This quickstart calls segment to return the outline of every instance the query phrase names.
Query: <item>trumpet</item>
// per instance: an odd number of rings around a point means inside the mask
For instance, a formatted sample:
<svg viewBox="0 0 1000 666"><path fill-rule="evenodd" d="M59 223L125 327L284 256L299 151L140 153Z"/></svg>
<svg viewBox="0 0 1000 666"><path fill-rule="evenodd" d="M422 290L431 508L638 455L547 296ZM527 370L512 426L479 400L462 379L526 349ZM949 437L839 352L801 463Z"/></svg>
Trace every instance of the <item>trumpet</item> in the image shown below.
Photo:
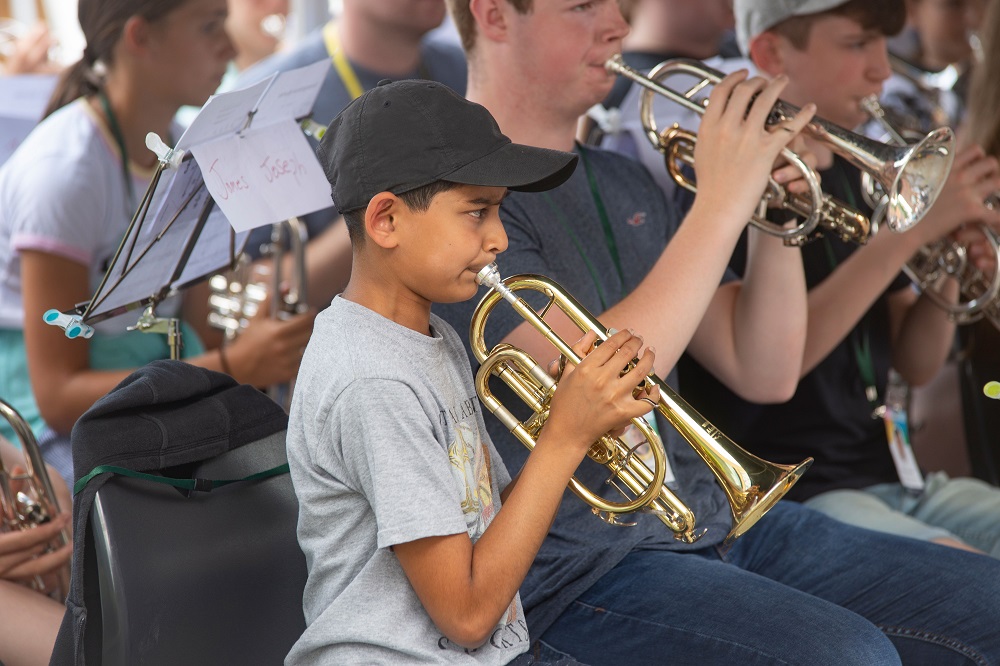
<svg viewBox="0 0 1000 666"><path fill-rule="evenodd" d="M256 315L263 303L272 295L270 315L273 319L301 313L307 309L305 250L308 239L308 230L302 221L294 217L272 226L271 242L267 245L265 254L272 259L270 287L264 282L247 274L254 272L248 267L244 256L240 257L237 264L229 274L216 274L209 279L210 288L208 321L210 325L224 331L227 340L232 340L248 325L249 319ZM288 410L290 403L292 386L283 384L267 388L269 396ZM291 272L287 291L283 293L284 280L283 275L286 254L290 256Z"/></svg>
<svg viewBox="0 0 1000 666"><path fill-rule="evenodd" d="M555 282L539 275L517 275L502 280L494 263L479 271L477 282L490 288L475 310L470 327L471 348L481 365L475 380L477 393L485 406L529 449L533 449L537 436L547 419L550 401L558 383L524 351L503 342L488 351L484 337L487 319L499 301L506 301L574 365L581 360L568 343L552 331L542 317L555 304L583 331L592 330L604 341L612 333ZM655 374L645 377L642 388L659 386L660 400L655 409L681 434L713 472L728 497L734 525L725 540L730 543L748 530L787 492L812 463L811 457L796 465L780 465L764 461L739 447L698 413ZM622 439L604 436L591 446L587 456L610 469L615 486L626 499L618 503L599 496L574 477L569 481L569 488L592 508L593 513L607 522L620 525L619 515L639 511L653 513L684 543L693 543L703 536L706 530L697 527L694 514L663 482L667 465L663 443L644 419L633 419L632 423L647 440L653 460L653 470ZM535 413L521 423L493 394L488 381L495 375L504 381ZM537 312L516 294L523 290L543 293L549 301Z"/></svg>
<svg viewBox="0 0 1000 666"><path fill-rule="evenodd" d="M9 424L17 436L24 454L25 474L15 475L5 468L2 458L0 458L0 532L30 529L48 522L59 514L59 505L38 444L28 424L18 412L4 400L0 399L0 414ZM68 579L64 574L56 587L51 587L39 576L30 583L33 589L51 596L65 595L68 591ZM64 529L49 547L54 550L69 543L69 535ZM26 483L24 490L14 490L13 480Z"/></svg>
<svg viewBox="0 0 1000 666"><path fill-rule="evenodd" d="M998 268L992 277L985 276L968 258L966 247L945 237L925 245L903 266L903 270L913 283L936 305L945 310L949 317L958 324L969 324L985 318L1000 329L1000 243L1000 237L989 225L978 223L973 228L981 234L996 256ZM904 146L907 142L905 130L896 129L876 96L872 95L860 101L862 108L886 133L891 141ZM878 186L863 176L862 190L866 200L874 208L873 219L879 219L886 205L886 198ZM935 286L943 277L953 277L959 284L961 299L955 304L937 292ZM986 208L995 206L996 194L983 201Z"/></svg>
<svg viewBox="0 0 1000 666"><path fill-rule="evenodd" d="M950 129L943 128L929 134L919 143L903 147L884 144L844 129L815 116L804 130L806 134L872 176L891 194L886 211L886 222L893 231L902 232L916 224L935 200L954 159L954 136ZM709 85L717 84L725 75L695 60L677 59L662 62L646 76L625 64L620 55L614 55L605 65L609 71L628 77L645 88L640 103L640 113L647 138L665 155L670 176L682 187L696 192L696 185L681 171L684 165L694 165L695 134L674 127L659 132L652 110L653 93L659 94L701 116L709 100L695 97ZM837 233L846 241L864 243L877 230L862 213L822 192L817 175L797 154L785 148L781 155L801 171L810 191L808 196L789 193L772 179L750 224L781 238L789 245L799 245L811 239L819 228ZM798 226L789 228L764 219L763 210L770 202L804 218ZM800 109L780 99L772 109L766 124L771 126L792 118ZM675 74L692 76L699 81L682 93L661 83Z"/></svg>

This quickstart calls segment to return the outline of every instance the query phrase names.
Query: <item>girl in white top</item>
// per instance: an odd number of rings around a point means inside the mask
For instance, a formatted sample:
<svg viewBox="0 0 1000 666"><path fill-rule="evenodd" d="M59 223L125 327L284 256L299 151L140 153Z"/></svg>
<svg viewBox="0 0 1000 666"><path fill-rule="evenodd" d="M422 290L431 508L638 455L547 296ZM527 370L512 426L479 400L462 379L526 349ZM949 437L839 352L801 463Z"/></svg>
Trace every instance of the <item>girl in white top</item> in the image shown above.
<svg viewBox="0 0 1000 666"><path fill-rule="evenodd" d="M156 165L156 156L145 148L145 135L152 131L169 140L179 138L171 119L183 104L202 105L215 90L235 51L223 27L227 16L226 0L79 0L79 18L87 43L82 60L65 72L50 103L47 116L0 171L0 393L31 422L43 442L43 454L67 477L72 470L56 451L68 452L68 434L79 416L138 366L169 355L164 336L124 332L137 315L106 322L91 340L67 340L62 331L43 322L42 313L51 308L63 310L90 299L121 240ZM183 336L189 363L229 373L241 381L261 386L293 380L312 325L312 312L286 321L258 318L230 347L203 352L196 335ZM206 289L190 289L183 312L209 346L217 346L221 339L205 326ZM160 316L173 314L166 308L157 308Z"/></svg>

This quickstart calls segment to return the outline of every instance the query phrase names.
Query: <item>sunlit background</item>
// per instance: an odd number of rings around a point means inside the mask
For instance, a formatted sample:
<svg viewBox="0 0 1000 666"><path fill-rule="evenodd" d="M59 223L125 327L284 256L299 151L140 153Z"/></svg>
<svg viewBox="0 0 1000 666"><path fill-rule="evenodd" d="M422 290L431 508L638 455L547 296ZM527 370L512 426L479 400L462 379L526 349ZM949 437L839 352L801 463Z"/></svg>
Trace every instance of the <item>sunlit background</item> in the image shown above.
<svg viewBox="0 0 1000 666"><path fill-rule="evenodd" d="M84 40L77 21L77 0L0 0L0 16L7 15L26 25L34 24L39 18L44 18L59 44L52 54L54 59L64 64L72 63L79 59L84 47ZM340 0L291 0L291 11L286 24L286 35L291 41L322 25L332 13L339 12Z"/></svg>

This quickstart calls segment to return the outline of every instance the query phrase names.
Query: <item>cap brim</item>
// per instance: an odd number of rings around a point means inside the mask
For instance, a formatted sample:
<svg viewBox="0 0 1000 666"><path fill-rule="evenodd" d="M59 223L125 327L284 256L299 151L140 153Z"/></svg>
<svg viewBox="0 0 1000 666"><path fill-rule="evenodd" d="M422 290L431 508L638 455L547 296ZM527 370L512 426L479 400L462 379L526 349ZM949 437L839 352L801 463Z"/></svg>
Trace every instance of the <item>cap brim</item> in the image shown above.
<svg viewBox="0 0 1000 666"><path fill-rule="evenodd" d="M568 180L576 166L579 157L573 153L509 143L496 150L450 173L441 175L439 179L462 184L501 187L516 191L537 192L553 189Z"/></svg>

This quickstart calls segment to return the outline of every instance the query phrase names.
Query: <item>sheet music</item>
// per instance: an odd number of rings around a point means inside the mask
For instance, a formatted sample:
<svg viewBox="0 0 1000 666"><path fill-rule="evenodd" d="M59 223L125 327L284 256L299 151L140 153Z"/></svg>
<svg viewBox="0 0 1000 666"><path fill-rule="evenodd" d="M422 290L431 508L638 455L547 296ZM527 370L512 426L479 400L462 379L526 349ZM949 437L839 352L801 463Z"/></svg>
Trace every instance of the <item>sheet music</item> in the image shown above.
<svg viewBox="0 0 1000 666"><path fill-rule="evenodd" d="M92 306L85 319L89 323L150 302L227 267L233 255L240 252L250 229L331 206L330 187L314 152L295 121L309 113L330 65L328 59L301 69L280 73L249 87L212 96L182 136L174 150L189 151L194 158L182 160L176 168L164 168L148 194L149 204L139 224L133 225L101 288L91 300ZM234 246L230 230L237 230Z"/></svg>
<svg viewBox="0 0 1000 666"><path fill-rule="evenodd" d="M87 322L111 312L143 302L160 293L164 286L169 286L171 292L206 275L226 269L230 260L230 226L220 210L214 207L198 238L179 278L171 280L205 208L213 203L210 194L203 185L200 170L194 160L186 160L178 170L168 170L164 172L152 200L149 213L141 228L135 228L125 241L125 249L109 269L109 277L104 289L95 295L96 306L87 318ZM239 253L246 238L244 234L237 234L235 249Z"/></svg>
<svg viewBox="0 0 1000 666"><path fill-rule="evenodd" d="M318 92L330 68L329 58L298 69L285 72L275 79L258 105L252 123L258 127L284 119L300 119L310 115ZM325 123L330 119L319 119Z"/></svg>
<svg viewBox="0 0 1000 666"><path fill-rule="evenodd" d="M0 76L0 165L6 162L41 119L48 101L54 89L57 79L55 75L18 75L16 76Z"/></svg>
<svg viewBox="0 0 1000 666"><path fill-rule="evenodd" d="M242 137L228 138L194 147L192 151L199 163L208 189L238 232L332 206L330 185L309 144L298 125L290 118L256 129L248 130Z"/></svg>
<svg viewBox="0 0 1000 666"><path fill-rule="evenodd" d="M327 59L302 68L279 73L251 87L213 96L181 138L177 148L191 151L201 166L204 179L217 204L237 231L244 231L330 207L332 203L329 184L313 150L297 125L297 119L308 115L331 64Z"/></svg>
<svg viewBox="0 0 1000 666"><path fill-rule="evenodd" d="M256 107L264 93L278 75L274 75L248 87L211 96L179 140L174 149L181 150L190 150L192 146L235 134L247 126L249 117Z"/></svg>

